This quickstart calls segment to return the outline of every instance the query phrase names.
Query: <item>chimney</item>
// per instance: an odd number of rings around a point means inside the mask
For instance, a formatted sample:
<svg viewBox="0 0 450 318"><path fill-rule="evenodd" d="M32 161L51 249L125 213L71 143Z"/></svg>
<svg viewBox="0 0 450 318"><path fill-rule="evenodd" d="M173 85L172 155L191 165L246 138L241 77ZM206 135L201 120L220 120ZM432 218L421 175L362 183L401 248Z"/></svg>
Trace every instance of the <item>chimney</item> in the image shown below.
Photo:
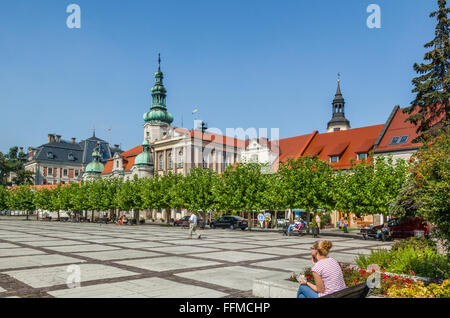
<svg viewBox="0 0 450 318"><path fill-rule="evenodd" d="M55 135L51 134L48 134L48 142L51 143L55 141Z"/></svg>
<svg viewBox="0 0 450 318"><path fill-rule="evenodd" d="M76 138L72 137L74 138L71 138L73 144L74 143L76 142Z"/></svg>
<svg viewBox="0 0 450 318"><path fill-rule="evenodd" d="M56 142L59 143L61 142L61 135L56 135Z"/></svg>
<svg viewBox="0 0 450 318"><path fill-rule="evenodd" d="M115 144L114 147L114 149L119 149L119 145Z"/></svg>

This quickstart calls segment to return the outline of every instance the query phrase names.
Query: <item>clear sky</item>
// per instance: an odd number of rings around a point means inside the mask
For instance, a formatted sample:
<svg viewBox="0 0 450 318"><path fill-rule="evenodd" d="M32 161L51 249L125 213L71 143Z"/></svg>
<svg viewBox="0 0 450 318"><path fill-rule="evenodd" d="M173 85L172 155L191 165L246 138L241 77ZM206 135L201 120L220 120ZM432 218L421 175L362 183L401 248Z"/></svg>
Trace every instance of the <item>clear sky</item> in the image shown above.
<svg viewBox="0 0 450 318"><path fill-rule="evenodd" d="M341 72L341 87L346 103L346 115L353 128L384 123L395 105L407 106L413 98L411 80L414 75L412 64L421 61L425 52L423 45L433 38L435 22L427 15L437 7L437 0L351 0L339 1L281 0L277 1L255 0L136 0L130 1L108 0L0 0L0 151L6 152L11 146L38 146L46 142L48 133L61 134L66 141L75 136L79 140L91 137L94 125L97 136L128 150L143 141L143 114L149 110L158 52L162 54L162 67L168 92L167 107L175 118L174 125L180 126L182 117L186 128L193 128L192 110L198 105L198 118L206 120L211 128L279 128L281 138L305 134L317 130L324 132L331 115L331 103L336 90L337 73ZM370 29L366 26L367 6L376 2L381 8L381 29ZM81 7L81 29L68 29L66 7L74 2Z"/></svg>

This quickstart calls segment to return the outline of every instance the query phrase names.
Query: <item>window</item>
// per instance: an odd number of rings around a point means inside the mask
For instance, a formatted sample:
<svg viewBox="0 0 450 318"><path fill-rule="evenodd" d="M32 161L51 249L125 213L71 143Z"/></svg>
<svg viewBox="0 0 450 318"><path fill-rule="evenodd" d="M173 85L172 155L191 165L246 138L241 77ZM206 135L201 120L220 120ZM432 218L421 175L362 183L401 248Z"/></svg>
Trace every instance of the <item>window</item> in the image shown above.
<svg viewBox="0 0 450 318"><path fill-rule="evenodd" d="M49 159L53 159L54 157L53 153L52 152L48 152L47 154L47 158Z"/></svg>
<svg viewBox="0 0 450 318"><path fill-rule="evenodd" d="M397 136L393 137L390 144L392 145L401 144L406 144L409 138L409 136Z"/></svg>
<svg viewBox="0 0 450 318"><path fill-rule="evenodd" d="M162 154L160 154L159 157L159 170L163 170L164 166L164 159Z"/></svg>
<svg viewBox="0 0 450 318"><path fill-rule="evenodd" d="M362 153L358 154L358 160L366 160L367 158L367 153Z"/></svg>
<svg viewBox="0 0 450 318"><path fill-rule="evenodd" d="M340 131L340 128L334 128L333 131L335 132Z"/></svg>
<svg viewBox="0 0 450 318"><path fill-rule="evenodd" d="M183 168L183 151L179 151L178 156L178 168Z"/></svg>
<svg viewBox="0 0 450 318"><path fill-rule="evenodd" d="M168 169L173 169L172 153L170 151L168 154Z"/></svg>
<svg viewBox="0 0 450 318"><path fill-rule="evenodd" d="M258 162L258 155L254 154L256 155L252 155L251 157L251 161L254 162Z"/></svg>
<svg viewBox="0 0 450 318"><path fill-rule="evenodd" d="M75 177L78 177L79 173L79 171L77 170L75 170Z"/></svg>
<svg viewBox="0 0 450 318"><path fill-rule="evenodd" d="M68 170L67 169L63 169L63 176L67 176L68 174Z"/></svg>
<svg viewBox="0 0 450 318"><path fill-rule="evenodd" d="M48 168L48 175L53 175L53 168Z"/></svg>
<svg viewBox="0 0 450 318"><path fill-rule="evenodd" d="M74 161L75 159L73 154L71 153L69 153L68 156L68 160Z"/></svg>
<svg viewBox="0 0 450 318"><path fill-rule="evenodd" d="M339 156L331 156L330 161L331 163L335 163L339 162Z"/></svg>

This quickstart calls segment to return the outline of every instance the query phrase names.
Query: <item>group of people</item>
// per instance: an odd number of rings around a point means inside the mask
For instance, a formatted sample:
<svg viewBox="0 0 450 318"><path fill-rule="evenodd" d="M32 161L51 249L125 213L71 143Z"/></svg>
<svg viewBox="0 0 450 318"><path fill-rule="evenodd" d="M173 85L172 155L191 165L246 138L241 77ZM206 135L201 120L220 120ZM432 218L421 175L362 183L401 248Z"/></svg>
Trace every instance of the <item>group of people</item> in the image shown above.
<svg viewBox="0 0 450 318"><path fill-rule="evenodd" d="M127 224L129 220L128 219L125 215L122 215L115 223L116 225L120 225Z"/></svg>

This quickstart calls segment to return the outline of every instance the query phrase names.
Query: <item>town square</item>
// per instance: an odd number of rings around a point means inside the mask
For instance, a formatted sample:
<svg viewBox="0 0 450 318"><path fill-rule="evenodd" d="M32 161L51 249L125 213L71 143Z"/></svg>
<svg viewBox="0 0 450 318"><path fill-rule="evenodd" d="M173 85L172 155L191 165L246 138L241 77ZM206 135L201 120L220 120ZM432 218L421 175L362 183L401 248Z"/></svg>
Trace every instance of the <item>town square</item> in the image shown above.
<svg viewBox="0 0 450 318"><path fill-rule="evenodd" d="M399 299L434 299L435 303L450 299L450 49L449 2L442 0L317 1L283 0L278 4L263 0L143 1L74 0L72 4L59 1L6 1L0 3L0 36L5 49L0 50L0 228L0 301L54 301L103 298L111 308L135 308L120 302L139 298L146 305L169 299L167 310L210 316L222 313L273 313L292 304L323 315L325 308L313 304L331 302L345 304L344 298L395 303Z"/></svg>

